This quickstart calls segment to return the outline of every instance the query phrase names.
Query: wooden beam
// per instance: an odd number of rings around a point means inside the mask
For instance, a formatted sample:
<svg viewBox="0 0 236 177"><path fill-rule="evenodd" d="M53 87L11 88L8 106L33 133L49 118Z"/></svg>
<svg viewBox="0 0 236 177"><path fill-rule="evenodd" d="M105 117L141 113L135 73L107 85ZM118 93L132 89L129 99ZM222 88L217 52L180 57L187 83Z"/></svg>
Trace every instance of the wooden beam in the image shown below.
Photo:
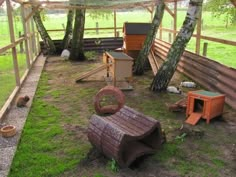
<svg viewBox="0 0 236 177"><path fill-rule="evenodd" d="M195 53L199 55L200 53L201 39L201 29L202 15L202 11L197 22L197 29L196 40L196 44Z"/></svg>
<svg viewBox="0 0 236 177"><path fill-rule="evenodd" d="M9 26L10 34L11 43L15 43L15 38L14 31L13 20L12 9L10 0L6 0L7 8L8 22ZM15 46L13 47L12 48L12 53L14 69L15 74L16 86L20 86L20 80L19 69L17 57L17 51Z"/></svg>
<svg viewBox="0 0 236 177"><path fill-rule="evenodd" d="M173 16L174 22L174 27L173 25L174 31L174 39L175 39L177 32L176 34L177 28L177 3L175 0L174 5L174 18Z"/></svg>
<svg viewBox="0 0 236 177"><path fill-rule="evenodd" d="M174 14L169 8L166 4L165 6L165 10L174 18Z"/></svg>
<svg viewBox="0 0 236 177"><path fill-rule="evenodd" d="M155 0L151 0L149 1L132 3L120 4L104 6L100 5L71 5L67 2L69 1L46 1L28 2L30 1L24 2L25 5L34 6L40 5L41 7L51 9L121 9L125 8L142 7L149 7L153 5L156 5L157 2Z"/></svg>
<svg viewBox="0 0 236 177"><path fill-rule="evenodd" d="M29 38L28 39L29 49L28 47L29 51L28 50L29 53L29 59L32 63L33 58L32 47L32 38L33 34L30 30L30 22L28 21L24 24L26 24L26 29L27 33L26 34ZM29 8L27 9L25 9L29 11L31 9Z"/></svg>
<svg viewBox="0 0 236 177"><path fill-rule="evenodd" d="M11 104L19 90L19 86L16 86L15 88L7 100L3 106L0 111L0 120L2 120L6 114Z"/></svg>
<svg viewBox="0 0 236 177"><path fill-rule="evenodd" d="M40 5L36 5L38 6L31 8L33 9L30 14L26 17L25 18L25 22L26 22L31 18L29 17L33 17L32 16L35 12L37 10L40 8Z"/></svg>
<svg viewBox="0 0 236 177"><path fill-rule="evenodd" d="M117 37L116 32L117 28L116 30L117 27L116 18L116 10L114 10L114 36Z"/></svg>
<svg viewBox="0 0 236 177"><path fill-rule="evenodd" d="M162 28L163 30L162 26L162 22L160 23L159 32L160 32L159 35L160 40L162 40Z"/></svg>
<svg viewBox="0 0 236 177"><path fill-rule="evenodd" d="M23 24L24 36L27 36L28 33L26 25L27 25L27 21L25 17L25 10L24 5L21 5L21 10L22 20ZM30 62L29 49L29 45L28 40L29 42L28 37L25 42L25 46L26 58L27 67L29 70L30 66Z"/></svg>
<svg viewBox="0 0 236 177"><path fill-rule="evenodd" d="M201 35L200 37L202 38L200 39L204 39L209 41L216 42L228 45L236 46L236 42L234 41L233 41L222 39L212 37L206 36ZM174 30L169 29L165 28L161 28L159 29L165 31L170 32L174 32ZM194 34L193 33L192 37L196 37L198 35ZM179 32L178 30L177 33Z"/></svg>

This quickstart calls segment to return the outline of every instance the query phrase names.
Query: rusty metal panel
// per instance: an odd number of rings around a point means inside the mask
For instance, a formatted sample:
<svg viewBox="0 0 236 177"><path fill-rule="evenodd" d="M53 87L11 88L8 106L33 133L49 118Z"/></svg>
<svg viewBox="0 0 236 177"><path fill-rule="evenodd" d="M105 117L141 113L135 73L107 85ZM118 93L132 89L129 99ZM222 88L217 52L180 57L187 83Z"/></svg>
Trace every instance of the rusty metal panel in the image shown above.
<svg viewBox="0 0 236 177"><path fill-rule="evenodd" d="M223 65L206 57L201 56L188 51L185 51L182 56L177 68L178 71L184 74L193 80L207 89L225 94L226 96L226 103L232 107L232 108L236 109L236 69L229 67ZM171 45L163 41L157 40L155 42L155 55L159 57L160 59L165 60L168 52Z"/></svg>
<svg viewBox="0 0 236 177"><path fill-rule="evenodd" d="M98 51L103 52L105 50L114 50L123 46L123 38L119 37L113 38L115 37L109 37L111 38L106 37L108 38L88 38L84 39L84 50L87 51ZM60 53L63 49L61 48L61 44L62 40L53 40L54 43L56 47L58 53ZM46 49L45 46L41 40L40 44L41 50L44 51ZM71 44L70 43L69 46L69 50L71 46Z"/></svg>
<svg viewBox="0 0 236 177"><path fill-rule="evenodd" d="M89 125L88 132L88 138L90 142L109 158L113 158L117 161L120 166L124 167L128 166L139 157L145 155L149 154L154 153L156 149L160 148L164 138L161 129L160 123L156 120L150 117L148 117L126 106L124 106L120 111L112 115L102 117L97 115L92 115Z"/></svg>

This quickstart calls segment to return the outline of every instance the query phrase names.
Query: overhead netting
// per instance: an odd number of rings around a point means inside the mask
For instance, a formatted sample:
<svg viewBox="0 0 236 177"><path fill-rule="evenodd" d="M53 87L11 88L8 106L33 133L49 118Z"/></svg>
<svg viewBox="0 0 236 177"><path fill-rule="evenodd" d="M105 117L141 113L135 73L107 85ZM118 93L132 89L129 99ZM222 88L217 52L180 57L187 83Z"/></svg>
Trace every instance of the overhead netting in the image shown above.
<svg viewBox="0 0 236 177"><path fill-rule="evenodd" d="M158 0L67 0L69 1L61 0L52 0L44 1L30 0L29 0L22 1L26 4L37 5L42 5L49 8L58 8L62 7L64 8L69 7L73 7L91 9L108 9L106 8L115 9L129 8L136 7L150 7L158 3ZM165 2L171 2L180 1L184 1L182 0L165 0Z"/></svg>

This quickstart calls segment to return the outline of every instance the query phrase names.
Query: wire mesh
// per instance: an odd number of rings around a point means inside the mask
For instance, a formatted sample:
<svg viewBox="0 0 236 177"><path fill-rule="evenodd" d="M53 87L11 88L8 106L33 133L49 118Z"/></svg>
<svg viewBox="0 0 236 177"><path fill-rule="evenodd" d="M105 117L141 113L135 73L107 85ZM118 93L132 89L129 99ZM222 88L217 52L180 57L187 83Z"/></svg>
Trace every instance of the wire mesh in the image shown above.
<svg viewBox="0 0 236 177"><path fill-rule="evenodd" d="M0 54L0 90L0 109L4 104L5 102L8 98L14 89L16 84L15 79L15 78L12 55L11 49L10 49L6 51L5 52Z"/></svg>

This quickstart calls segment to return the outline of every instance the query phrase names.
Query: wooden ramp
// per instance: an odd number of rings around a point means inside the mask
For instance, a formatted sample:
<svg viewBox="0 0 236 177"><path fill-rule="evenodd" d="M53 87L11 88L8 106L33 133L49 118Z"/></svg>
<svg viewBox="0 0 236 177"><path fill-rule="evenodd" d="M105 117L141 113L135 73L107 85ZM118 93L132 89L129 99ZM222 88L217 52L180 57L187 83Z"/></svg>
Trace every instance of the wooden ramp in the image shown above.
<svg viewBox="0 0 236 177"><path fill-rule="evenodd" d="M77 79L76 78L76 82L78 82L94 74L106 69L107 68L107 64L104 64L100 66L84 74Z"/></svg>
<svg viewBox="0 0 236 177"><path fill-rule="evenodd" d="M152 69L154 75L156 75L157 72L159 68L159 66L158 62L157 62L153 51L151 50L148 56L148 59Z"/></svg>
<svg viewBox="0 0 236 177"><path fill-rule="evenodd" d="M198 121L199 121L202 116L202 113L195 112L193 113L189 116L185 122L192 125L196 125Z"/></svg>

